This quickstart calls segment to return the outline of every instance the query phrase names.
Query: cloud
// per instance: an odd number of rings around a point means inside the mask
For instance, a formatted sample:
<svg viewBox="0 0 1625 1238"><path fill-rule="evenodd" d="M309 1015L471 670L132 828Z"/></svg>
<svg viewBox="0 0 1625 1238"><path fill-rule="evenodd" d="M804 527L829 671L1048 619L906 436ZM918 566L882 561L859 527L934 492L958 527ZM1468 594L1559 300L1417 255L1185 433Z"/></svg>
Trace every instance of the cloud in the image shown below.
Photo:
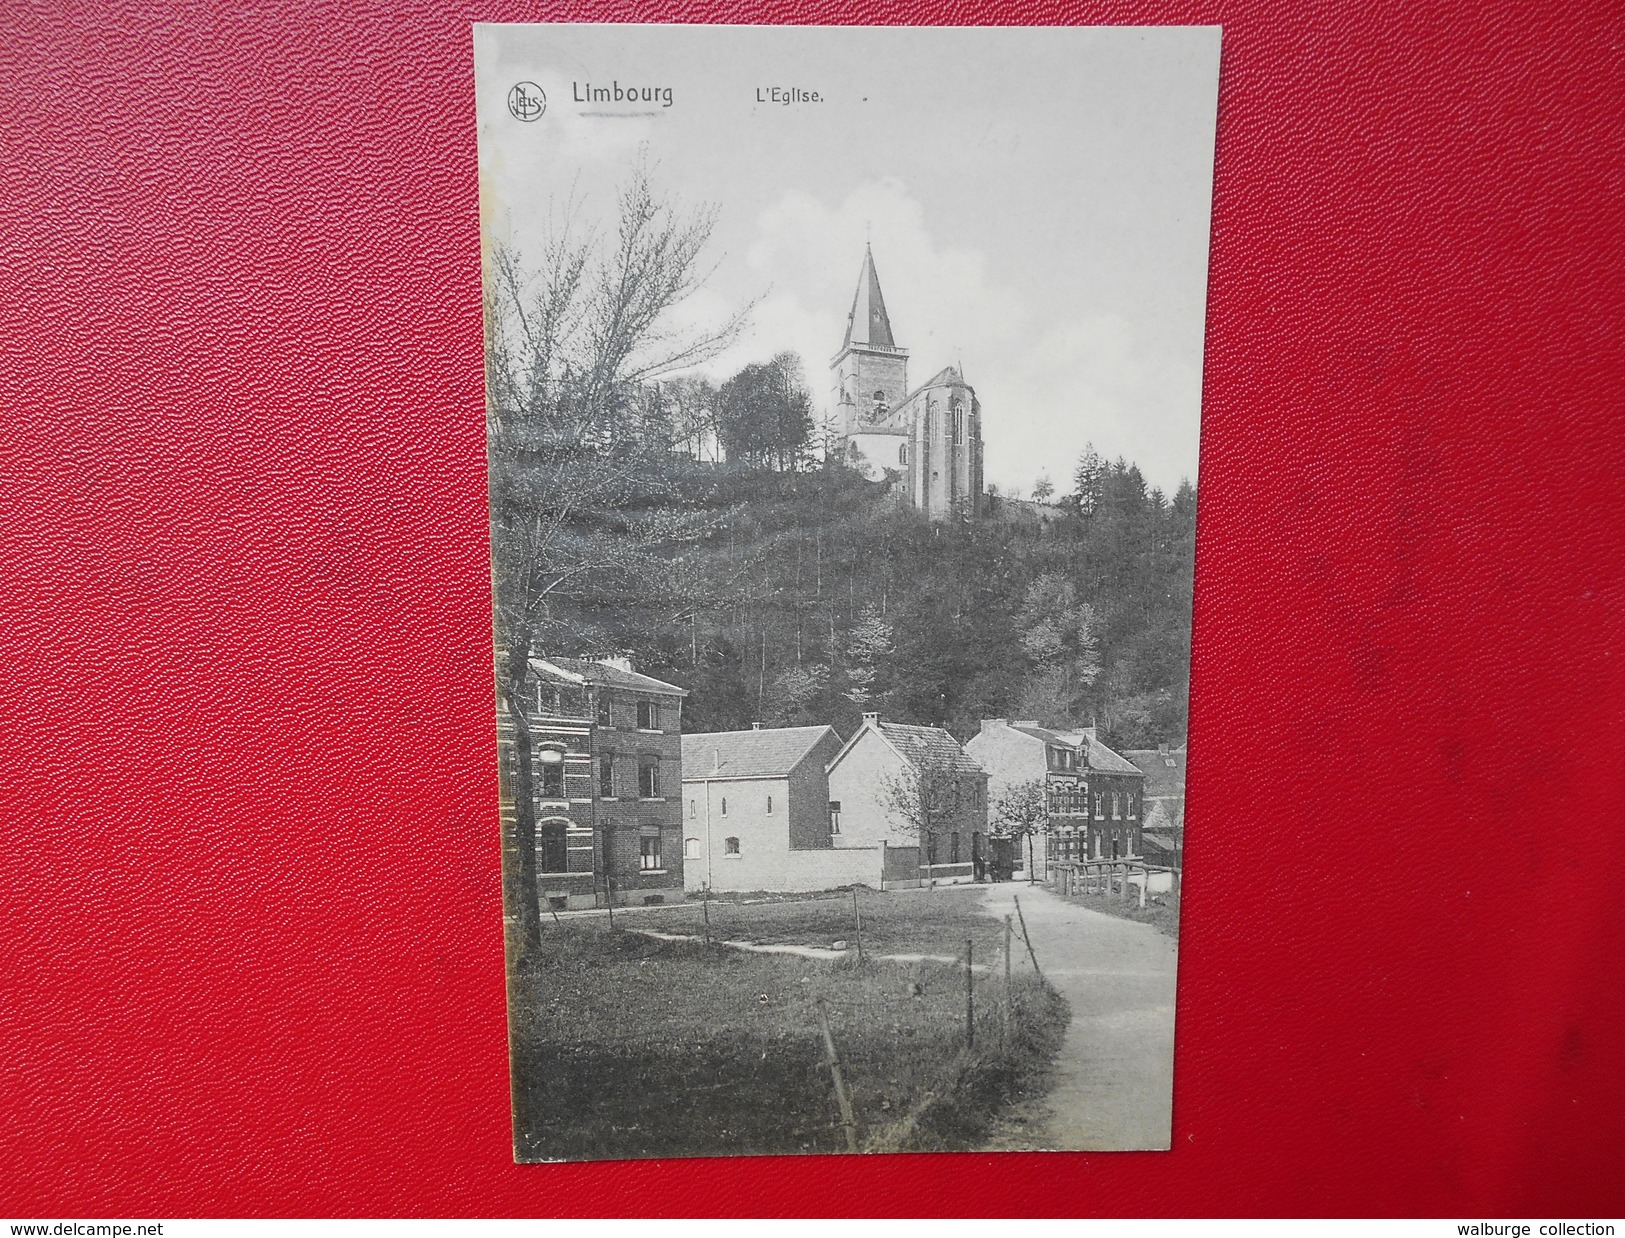
<svg viewBox="0 0 1625 1238"><path fill-rule="evenodd" d="M1139 464L1151 484L1169 490L1195 472L1199 375L1194 367L1146 348L1130 320L1110 309L1081 313L1071 290L1020 289L1002 280L981 249L942 243L932 233L929 210L897 179L865 183L834 204L804 192L789 192L759 214L740 264L734 264L729 291L762 297L740 342L703 368L719 382L743 366L789 348L802 357L818 416L829 411L828 364L839 347L868 236L897 342L910 350L909 381L919 383L947 364L960 364L983 404L987 481L1025 491L1045 472L1066 492L1073 462L1088 441L1110 459L1122 455ZM719 321L739 300L708 286L682 307L683 322Z"/></svg>

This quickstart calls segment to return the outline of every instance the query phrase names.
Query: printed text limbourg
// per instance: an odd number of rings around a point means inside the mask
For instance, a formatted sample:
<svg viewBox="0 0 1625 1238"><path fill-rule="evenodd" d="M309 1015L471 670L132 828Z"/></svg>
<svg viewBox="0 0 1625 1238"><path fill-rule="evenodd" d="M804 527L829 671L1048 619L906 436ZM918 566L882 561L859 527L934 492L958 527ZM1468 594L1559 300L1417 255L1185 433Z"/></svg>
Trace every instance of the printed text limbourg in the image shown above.
<svg viewBox="0 0 1625 1238"><path fill-rule="evenodd" d="M611 87L595 86L589 82L572 82L573 98L576 103L634 103L659 104L667 109L673 105L673 88L669 86L621 86L618 81L612 81Z"/></svg>

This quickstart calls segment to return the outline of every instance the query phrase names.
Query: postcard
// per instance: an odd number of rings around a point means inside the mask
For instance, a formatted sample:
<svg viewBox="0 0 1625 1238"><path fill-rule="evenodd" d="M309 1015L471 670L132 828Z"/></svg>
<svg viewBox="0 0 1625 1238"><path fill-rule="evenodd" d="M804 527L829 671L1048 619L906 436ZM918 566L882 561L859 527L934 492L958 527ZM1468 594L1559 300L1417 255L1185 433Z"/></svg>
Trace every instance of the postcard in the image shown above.
<svg viewBox="0 0 1625 1238"><path fill-rule="evenodd" d="M474 27L494 597L495 771L500 791L515 1154L520 1161L954 1150L1141 1150L1169 1148L1201 381L1220 37L1218 28L842 28L536 24Z"/></svg>

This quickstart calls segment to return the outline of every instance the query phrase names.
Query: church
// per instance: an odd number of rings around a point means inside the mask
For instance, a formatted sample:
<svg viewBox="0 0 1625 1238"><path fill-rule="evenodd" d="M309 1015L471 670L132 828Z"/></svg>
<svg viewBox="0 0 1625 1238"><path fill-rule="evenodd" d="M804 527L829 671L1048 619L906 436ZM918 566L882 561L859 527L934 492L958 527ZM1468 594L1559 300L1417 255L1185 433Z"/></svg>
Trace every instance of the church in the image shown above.
<svg viewBox="0 0 1625 1238"><path fill-rule="evenodd" d="M951 364L912 390L908 383L908 350L897 345L881 291L872 253L867 247L842 347L831 362L832 400L839 447L848 462L875 480L893 473L900 496L931 519L972 518L982 514L983 452L980 409L974 390Z"/></svg>

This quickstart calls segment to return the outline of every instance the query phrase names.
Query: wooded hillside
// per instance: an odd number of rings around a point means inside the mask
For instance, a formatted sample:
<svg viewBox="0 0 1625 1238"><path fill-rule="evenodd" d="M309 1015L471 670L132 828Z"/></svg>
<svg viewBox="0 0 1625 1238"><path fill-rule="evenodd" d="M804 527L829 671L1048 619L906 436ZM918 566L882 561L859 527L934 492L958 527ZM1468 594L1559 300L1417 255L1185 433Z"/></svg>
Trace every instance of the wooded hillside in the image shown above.
<svg viewBox="0 0 1625 1238"><path fill-rule="evenodd" d="M981 521L934 525L895 504L885 486L838 465L793 472L703 464L673 455L664 479L621 517L642 529L664 522L674 535L643 558L640 572L619 572L556 592L537 644L557 655L630 651L639 669L690 689L685 731L828 722L849 735L866 709L899 721L945 726L962 739L975 732L980 717L1029 717L1051 725L1099 723L1104 741L1118 748L1183 742L1186 722L1195 496L1188 484L1169 502L1124 462L1080 470L1081 491L1051 506L998 500Z"/></svg>

